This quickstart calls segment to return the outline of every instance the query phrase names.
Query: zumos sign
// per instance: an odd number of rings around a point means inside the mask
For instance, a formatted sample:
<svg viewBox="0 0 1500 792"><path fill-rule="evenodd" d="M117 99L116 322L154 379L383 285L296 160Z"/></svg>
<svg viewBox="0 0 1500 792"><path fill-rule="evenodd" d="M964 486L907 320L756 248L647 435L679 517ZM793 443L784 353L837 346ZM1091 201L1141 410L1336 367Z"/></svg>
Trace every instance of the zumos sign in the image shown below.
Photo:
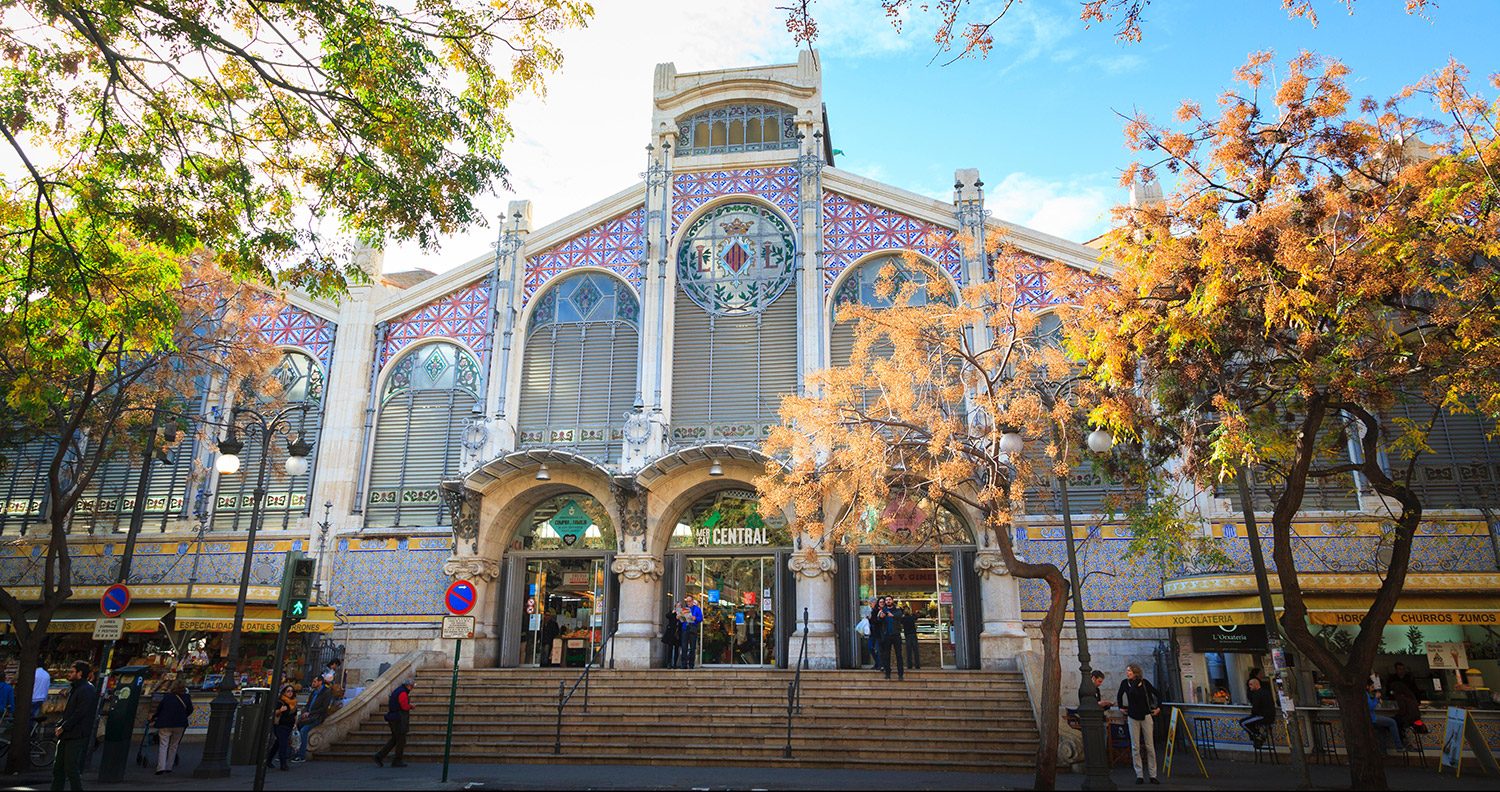
<svg viewBox="0 0 1500 792"><path fill-rule="evenodd" d="M559 536L564 545L570 547L577 544L593 521L578 504L575 500L569 499L548 523Z"/></svg>

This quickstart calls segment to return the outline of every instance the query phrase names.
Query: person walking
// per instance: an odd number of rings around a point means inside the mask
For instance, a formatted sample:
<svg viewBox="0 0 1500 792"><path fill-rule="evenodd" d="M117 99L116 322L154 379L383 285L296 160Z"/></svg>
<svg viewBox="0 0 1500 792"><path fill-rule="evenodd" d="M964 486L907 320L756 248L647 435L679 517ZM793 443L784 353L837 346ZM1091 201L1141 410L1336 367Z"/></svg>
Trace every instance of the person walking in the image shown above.
<svg viewBox="0 0 1500 792"><path fill-rule="evenodd" d="M908 602L901 620L902 634L906 649L906 667L916 670L921 667L917 637L918 631L918 621L914 602Z"/></svg>
<svg viewBox="0 0 1500 792"><path fill-rule="evenodd" d="M875 597L870 600L868 646L874 668L878 673L883 667L881 656L880 631L880 624L881 598Z"/></svg>
<svg viewBox="0 0 1500 792"><path fill-rule="evenodd" d="M409 730L411 705L410 694L415 681L409 677L391 693L388 699L388 708L385 717L392 735L387 742L374 756L375 763L384 768L384 758L394 751L394 760L391 767L405 767L404 756L407 735Z"/></svg>
<svg viewBox="0 0 1500 792"><path fill-rule="evenodd" d="M31 717L33 721L40 719L42 709L49 694L52 681L50 673L39 663L35 671L31 702Z"/></svg>
<svg viewBox="0 0 1500 792"><path fill-rule="evenodd" d="M682 625L680 650L681 654L679 667L687 669L695 668L695 665L703 613L694 596L689 594L685 598L678 617Z"/></svg>
<svg viewBox="0 0 1500 792"><path fill-rule="evenodd" d="M269 746L265 762L268 767L274 767L273 760L278 761L281 770L285 771L289 769L288 763L290 751L290 737L296 722L297 707L295 689L291 684L286 684L281 689L272 714L272 740Z"/></svg>
<svg viewBox="0 0 1500 792"><path fill-rule="evenodd" d="M664 626L661 641L666 648L665 668L676 668L680 659L681 629L676 608L669 608L664 618Z"/></svg>
<svg viewBox="0 0 1500 792"><path fill-rule="evenodd" d="M176 765L178 750L189 721L189 716L193 711L193 704L184 683L178 681L173 684L169 692L163 696L150 720L158 735L159 743L156 776L172 772Z"/></svg>
<svg viewBox="0 0 1500 792"><path fill-rule="evenodd" d="M892 597L887 596L882 600L879 620L881 656L886 680L891 678L891 661L893 652L898 680L904 680L904 661L902 649L902 620L904 616L903 610L897 605Z"/></svg>
<svg viewBox="0 0 1500 792"><path fill-rule="evenodd" d="M99 702L98 691L88 679L93 669L87 661L75 661L68 675L70 686L64 711L54 730L54 736L58 739L51 790L64 790L64 782L73 790L82 790L81 772L85 752L92 734Z"/></svg>
<svg viewBox="0 0 1500 792"><path fill-rule="evenodd" d="M1143 784L1149 776L1151 784L1160 784L1157 775L1157 760L1154 739L1153 717L1160 714L1160 698L1151 682L1144 679L1141 667L1133 663L1127 666L1126 679L1122 681L1116 696L1117 704L1127 715L1127 729L1131 745L1132 762L1137 777L1136 784Z"/></svg>
<svg viewBox="0 0 1500 792"><path fill-rule="evenodd" d="M1247 691L1251 714L1238 722L1246 731L1256 748L1261 748L1275 721L1275 705L1271 690L1258 676L1251 676L1247 683Z"/></svg>
<svg viewBox="0 0 1500 792"><path fill-rule="evenodd" d="M298 718L299 746L291 760L295 763L306 762L311 729L321 724L327 716L332 698L331 689L320 676L313 678L302 714Z"/></svg>
<svg viewBox="0 0 1500 792"><path fill-rule="evenodd" d="M556 664L552 660L555 643L561 633L561 629L555 614L548 612L544 612L540 631L541 651L542 655L540 666L545 667L552 667Z"/></svg>

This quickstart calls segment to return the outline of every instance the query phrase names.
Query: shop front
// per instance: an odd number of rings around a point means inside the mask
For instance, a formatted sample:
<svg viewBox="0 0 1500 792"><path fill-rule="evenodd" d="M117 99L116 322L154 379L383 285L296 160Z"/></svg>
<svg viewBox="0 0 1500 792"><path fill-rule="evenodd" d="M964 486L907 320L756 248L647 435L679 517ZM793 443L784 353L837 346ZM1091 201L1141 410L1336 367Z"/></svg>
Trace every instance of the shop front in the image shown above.
<svg viewBox="0 0 1500 792"><path fill-rule="evenodd" d="M547 499L527 516L506 556L500 613L507 614L508 623L501 633L502 666L556 667L583 667L596 655L617 620L618 580L609 570L616 545L616 534L604 509L594 498L578 491Z"/></svg>
<svg viewBox="0 0 1500 792"><path fill-rule="evenodd" d="M704 497L691 504L677 520L666 552L662 610L663 614L691 594L703 611L696 664L707 666L783 667L788 663L787 643L795 622L794 590L787 569L790 542L785 522L776 517L762 518L754 491L727 488Z"/></svg>

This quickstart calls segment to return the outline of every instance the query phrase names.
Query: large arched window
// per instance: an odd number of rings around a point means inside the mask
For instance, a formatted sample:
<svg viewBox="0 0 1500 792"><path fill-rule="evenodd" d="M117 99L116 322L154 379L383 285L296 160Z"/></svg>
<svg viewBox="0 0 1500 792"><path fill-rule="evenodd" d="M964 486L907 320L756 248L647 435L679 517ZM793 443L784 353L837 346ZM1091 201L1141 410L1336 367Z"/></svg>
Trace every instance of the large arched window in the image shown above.
<svg viewBox="0 0 1500 792"><path fill-rule="evenodd" d="M480 371L478 363L468 351L450 342L435 342L412 348L395 361L382 386L370 471L364 524L371 527L443 525L450 519L439 492L441 481L458 473L464 436L469 420L478 414Z"/></svg>
<svg viewBox="0 0 1500 792"><path fill-rule="evenodd" d="M563 549L587 549L616 550L618 546L614 528L603 505L593 498L581 492L574 492L550 498L537 507L522 523L511 548L516 550Z"/></svg>
<svg viewBox="0 0 1500 792"><path fill-rule="evenodd" d="M193 396L160 405L162 413L143 512L143 528L165 531L170 521L188 516L188 492L195 478L195 462L198 446L192 431L185 431L181 416L202 413L205 409L206 381L197 377ZM75 506L70 528L74 532L102 533L127 531L135 508L142 463L140 444L150 427L150 419L147 414L118 431L111 446L111 456L98 466ZM98 450L85 437L81 445L84 466L92 463L92 457Z"/></svg>
<svg viewBox="0 0 1500 792"><path fill-rule="evenodd" d="M773 210L756 204L733 203L717 206L697 218L686 231L678 248L672 387L672 444L689 445L707 442L753 443L762 440L777 421L781 397L797 388L797 320L795 238L788 223Z"/></svg>
<svg viewBox="0 0 1500 792"><path fill-rule="evenodd" d="M531 317L524 354L518 425L521 446L563 447L600 461L617 464L622 447L621 432L625 413L631 408L635 391L639 348L639 304L628 285L609 275L593 272L567 277L541 295Z"/></svg>
<svg viewBox="0 0 1500 792"><path fill-rule="evenodd" d="M763 104L733 104L702 110L679 121L679 154L686 155L749 152L796 148L795 109L786 106Z"/></svg>
<svg viewBox="0 0 1500 792"><path fill-rule="evenodd" d="M1396 448L1395 437L1407 426L1425 434L1425 444L1430 450L1417 456L1410 483L1427 509L1500 508L1500 440L1496 440L1496 423L1480 414L1439 411L1430 406L1415 402L1395 404L1382 421L1383 439L1394 448L1388 454L1391 468L1401 475L1412 460L1411 446L1405 443Z"/></svg>
<svg viewBox="0 0 1500 792"><path fill-rule="evenodd" d="M912 270L898 253L869 260L844 278L834 296L834 307L830 337L830 366L836 368L847 366L854 349L857 321L837 321L838 307L849 304L860 304L876 308L887 308L893 306L893 298L907 283L914 282L918 284L909 305L922 306L934 302L952 305L954 298L952 287L945 284L940 288L934 287L929 294L927 273ZM892 277L895 290L890 295L882 296L877 285L882 273L887 267L893 267Z"/></svg>
<svg viewBox="0 0 1500 792"><path fill-rule="evenodd" d="M270 373L280 387L281 401L288 405L307 404L309 409L291 416L292 430L313 446L305 474L290 477L285 470L285 462L289 454L288 443L293 437L279 437L269 444L268 487L263 506L262 528L289 529L293 519L309 513L309 496L318 454L324 389L324 374L319 364L303 351L283 350L281 359ZM215 496L213 527L222 530L247 530L253 507L253 494L262 448L259 438L246 438L240 472L232 476L219 476Z"/></svg>
<svg viewBox="0 0 1500 792"><path fill-rule="evenodd" d="M43 512L47 489L46 468L56 447L55 441L45 438L22 439L19 432L13 432L0 447L0 533L26 534L33 524L46 519Z"/></svg>

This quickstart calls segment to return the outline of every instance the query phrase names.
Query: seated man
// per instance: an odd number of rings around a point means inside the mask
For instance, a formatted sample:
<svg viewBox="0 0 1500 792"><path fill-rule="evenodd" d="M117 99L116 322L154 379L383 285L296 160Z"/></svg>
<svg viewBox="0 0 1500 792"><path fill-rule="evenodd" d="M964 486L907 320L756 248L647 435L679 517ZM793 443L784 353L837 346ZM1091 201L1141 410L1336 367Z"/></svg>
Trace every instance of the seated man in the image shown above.
<svg viewBox="0 0 1500 792"><path fill-rule="evenodd" d="M1372 722L1376 727L1378 731L1383 729L1390 737L1391 746L1398 751L1404 749L1400 730L1395 720L1388 716L1377 714L1378 700L1375 691L1374 681L1366 681L1367 704L1370 712Z"/></svg>
<svg viewBox="0 0 1500 792"><path fill-rule="evenodd" d="M1262 684L1259 678L1252 677L1248 682L1248 692L1250 707L1250 716L1240 719L1239 723L1246 730L1254 745L1258 748L1264 744L1266 737L1275 720L1275 704L1270 688Z"/></svg>

